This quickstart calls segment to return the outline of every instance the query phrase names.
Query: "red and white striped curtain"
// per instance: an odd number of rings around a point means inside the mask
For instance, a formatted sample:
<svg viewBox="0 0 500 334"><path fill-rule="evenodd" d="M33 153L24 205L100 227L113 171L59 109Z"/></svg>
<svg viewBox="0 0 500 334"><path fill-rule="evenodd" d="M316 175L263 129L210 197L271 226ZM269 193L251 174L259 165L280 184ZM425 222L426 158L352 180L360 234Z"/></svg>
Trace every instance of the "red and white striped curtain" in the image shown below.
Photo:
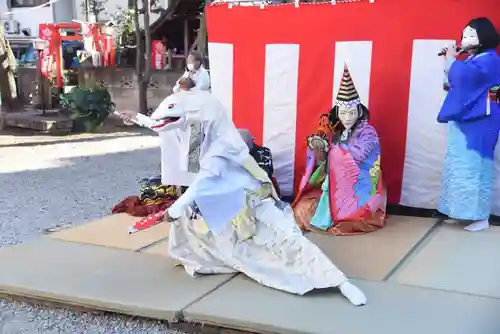
<svg viewBox="0 0 500 334"><path fill-rule="evenodd" d="M443 88L443 58L436 56L443 46L459 39L464 26L474 17L487 16L500 26L500 14L493 0L466 0L374 1L365 0L351 3L300 4L297 9L294 4L271 6L229 6L225 3L208 7L207 16L212 92L222 101L237 126L248 128L257 139L272 150L275 162L276 176L284 194L291 195L305 166L305 137L315 129L320 114L329 111L335 98L344 64L348 65L362 100L370 109L372 123L380 134L382 148L382 167L389 194L389 203L422 208L434 208L439 194L447 128L435 120L445 95ZM494 213L500 214L500 180L496 178ZM495 161L500 176L500 156Z"/></svg>

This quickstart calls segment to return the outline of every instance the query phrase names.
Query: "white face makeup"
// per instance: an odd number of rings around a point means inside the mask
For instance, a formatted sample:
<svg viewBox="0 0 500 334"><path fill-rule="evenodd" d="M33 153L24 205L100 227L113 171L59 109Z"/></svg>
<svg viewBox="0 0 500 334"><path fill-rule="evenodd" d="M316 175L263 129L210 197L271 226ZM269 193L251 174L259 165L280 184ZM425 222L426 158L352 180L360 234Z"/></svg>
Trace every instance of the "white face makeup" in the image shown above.
<svg viewBox="0 0 500 334"><path fill-rule="evenodd" d="M461 44L462 42L462 48L465 48L473 46L479 45L479 38L476 30L468 26L463 30L463 31Z"/></svg>
<svg viewBox="0 0 500 334"><path fill-rule="evenodd" d="M358 118L358 112L357 107L358 106L354 105L349 107L339 106L338 116L340 121L345 128L348 129L352 128L355 124Z"/></svg>

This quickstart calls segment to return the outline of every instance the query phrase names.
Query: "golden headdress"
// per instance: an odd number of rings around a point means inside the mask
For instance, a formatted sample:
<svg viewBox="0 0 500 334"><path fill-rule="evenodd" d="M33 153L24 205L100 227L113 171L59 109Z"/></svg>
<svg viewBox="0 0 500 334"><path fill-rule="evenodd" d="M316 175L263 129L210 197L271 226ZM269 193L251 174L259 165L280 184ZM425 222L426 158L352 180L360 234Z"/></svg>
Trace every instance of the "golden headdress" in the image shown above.
<svg viewBox="0 0 500 334"><path fill-rule="evenodd" d="M357 105L361 103L359 95L357 91L350 73L348 69L347 64L345 64L340 86L337 96L335 105L339 106L343 106L348 107L355 105Z"/></svg>

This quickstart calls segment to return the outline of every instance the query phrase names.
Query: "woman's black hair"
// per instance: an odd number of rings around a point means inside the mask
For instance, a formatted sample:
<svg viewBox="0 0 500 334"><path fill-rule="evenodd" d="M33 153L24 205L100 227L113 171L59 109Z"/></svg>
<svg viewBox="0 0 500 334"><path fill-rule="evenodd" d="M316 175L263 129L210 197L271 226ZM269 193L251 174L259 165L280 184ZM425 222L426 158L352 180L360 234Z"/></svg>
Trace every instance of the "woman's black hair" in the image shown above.
<svg viewBox="0 0 500 334"><path fill-rule="evenodd" d="M203 63L203 55L200 53L196 51L192 51L188 54L191 56L199 63L199 65L198 67L202 65Z"/></svg>
<svg viewBox="0 0 500 334"><path fill-rule="evenodd" d="M479 17L471 20L466 26L473 28L477 33L479 41L481 45L477 52L481 53L489 49L496 49L500 43L500 36L498 32L493 24L488 18L484 17Z"/></svg>
<svg viewBox="0 0 500 334"><path fill-rule="evenodd" d="M338 105L335 105L331 110L329 113L329 120L331 125L334 126L337 124L336 130L343 130L344 128L338 117L339 107ZM356 122L355 127L359 122L364 121L368 121L369 119L369 112L368 108L364 105L362 104L358 104L357 106L358 114L358 118Z"/></svg>
<svg viewBox="0 0 500 334"><path fill-rule="evenodd" d="M329 119L331 126L335 126L334 132L334 136L333 141L336 143L340 141L341 135L344 130L345 129L338 116L339 106L335 105L331 110L329 114ZM358 118L353 128L353 129L357 126L363 121L369 121L369 111L366 106L362 104L357 105L358 114Z"/></svg>

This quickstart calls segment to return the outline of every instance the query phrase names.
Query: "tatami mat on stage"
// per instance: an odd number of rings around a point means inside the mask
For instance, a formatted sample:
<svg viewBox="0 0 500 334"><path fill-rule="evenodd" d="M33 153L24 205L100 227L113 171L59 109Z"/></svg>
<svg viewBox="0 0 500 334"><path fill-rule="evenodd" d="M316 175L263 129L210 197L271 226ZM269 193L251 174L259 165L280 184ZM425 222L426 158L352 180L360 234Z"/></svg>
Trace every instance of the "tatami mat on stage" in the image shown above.
<svg viewBox="0 0 500 334"><path fill-rule="evenodd" d="M307 237L322 249L338 267L350 277L354 277L371 280L383 280L413 248L419 241L423 239L436 223L436 219L400 216L391 216L388 220L386 226L381 230L366 234L357 236L342 236L338 237L329 235L320 234L313 232L307 234Z"/></svg>
<svg viewBox="0 0 500 334"><path fill-rule="evenodd" d="M366 292L369 303L362 307L354 307L335 290L328 292L321 291L303 296L292 295L261 286L241 274L206 297L187 308L183 312L185 319L196 323L211 324L242 329L251 329L258 333L305 334L344 334L348 333L405 334L470 334L474 333L489 334L498 334L500 326L500 318L497 311L500 306L500 300L392 284L387 282L352 281Z"/></svg>
<svg viewBox="0 0 500 334"><path fill-rule="evenodd" d="M149 247L141 251L142 252L148 254L160 255L163 256L168 257L168 240L164 240L155 245L151 247Z"/></svg>
<svg viewBox="0 0 500 334"><path fill-rule="evenodd" d="M488 230L474 233L464 231L463 226L455 225L443 225L423 248L392 278L393 282L404 284L482 295L500 298L500 227L492 227Z"/></svg>
<svg viewBox="0 0 500 334"><path fill-rule="evenodd" d="M181 310L233 277L232 275L207 276L200 280L191 278L186 274L183 268L173 266L171 262L162 257L148 255L141 253L62 241L46 238L42 238L36 241L0 250L0 293L44 300L134 315L170 320L177 316Z"/></svg>
<svg viewBox="0 0 500 334"><path fill-rule="evenodd" d="M498 268L500 228L474 234L446 226L434 229L427 241L416 248L421 252L410 256L390 282L371 282L363 280L353 280L368 296L368 305L359 308L353 307L336 289L317 291L300 297L264 287L242 275L209 275L194 279L188 276L182 267L174 267L172 262L166 258L167 242L162 242L138 252L43 237L35 241L0 250L0 294L24 297L165 320L181 319L201 324L248 330L258 333L344 334L349 333L419 334L424 333L455 334L498 334L500 323L496 310L500 309L500 299L472 295L481 294L498 297L497 279L500 275ZM374 277L379 281L432 228L434 220L406 217L392 217L386 229L358 237L333 237L308 234L311 239L320 240L319 245L328 251L338 266L352 276ZM460 290L468 293L445 292L438 289Z"/></svg>
<svg viewBox="0 0 500 334"><path fill-rule="evenodd" d="M137 221L141 219L140 217L135 217L125 214L116 214L107 216L101 219L69 229L49 234L48 236L55 239L74 242L127 250L137 250L153 243L168 236L169 230L169 224L159 224L148 229L131 234L128 233L128 229Z"/></svg>

